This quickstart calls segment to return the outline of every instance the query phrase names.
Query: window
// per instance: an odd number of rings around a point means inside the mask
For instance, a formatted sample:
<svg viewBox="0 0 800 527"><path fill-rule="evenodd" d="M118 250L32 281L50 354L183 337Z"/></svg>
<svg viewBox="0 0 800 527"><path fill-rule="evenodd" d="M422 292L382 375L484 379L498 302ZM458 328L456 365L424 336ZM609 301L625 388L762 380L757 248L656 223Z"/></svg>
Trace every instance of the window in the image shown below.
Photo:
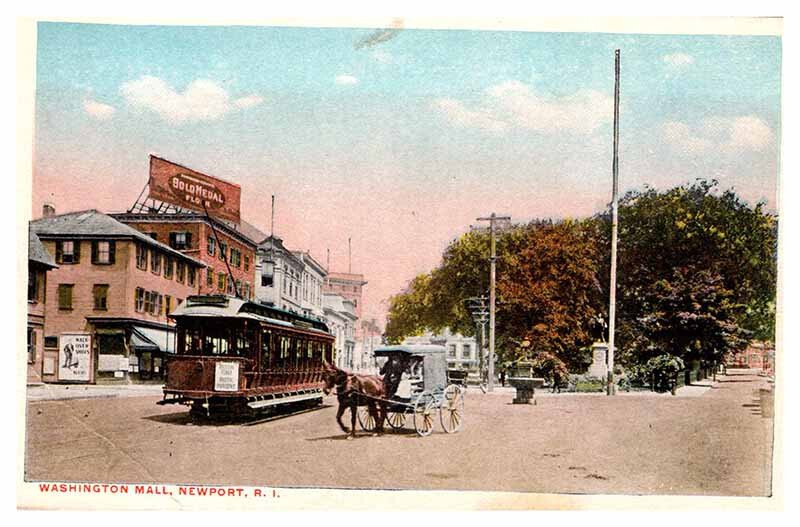
<svg viewBox="0 0 800 527"><path fill-rule="evenodd" d="M153 232L147 232L145 234L154 240L158 240L158 236L157 233Z"/></svg>
<svg viewBox="0 0 800 527"><path fill-rule="evenodd" d="M151 309L150 313L155 316L159 316L162 314L163 296L154 291L150 292L151 298Z"/></svg>
<svg viewBox="0 0 800 527"><path fill-rule="evenodd" d="M153 292L148 291L144 291L144 300L143 311L150 314L153 310Z"/></svg>
<svg viewBox="0 0 800 527"><path fill-rule="evenodd" d="M139 312L143 312L145 309L145 292L143 288L136 288L135 293L135 311Z"/></svg>
<svg viewBox="0 0 800 527"><path fill-rule="evenodd" d="M73 284L59 284L58 289L58 301L59 309L68 310L72 310L73 294Z"/></svg>
<svg viewBox="0 0 800 527"><path fill-rule="evenodd" d="M463 344L462 354L462 358L466 360L470 360L472 358L471 355L471 345L467 343Z"/></svg>
<svg viewBox="0 0 800 527"><path fill-rule="evenodd" d="M184 262L180 261L179 260L176 264L176 281L182 283L183 283L184 279L186 266Z"/></svg>
<svg viewBox="0 0 800 527"><path fill-rule="evenodd" d="M34 269L29 269L28 284L28 302L39 302L39 290L40 286L39 281L39 273Z"/></svg>
<svg viewBox="0 0 800 527"><path fill-rule="evenodd" d="M208 237L207 240L207 251L208 255L214 256L215 255L216 247L216 243L214 237Z"/></svg>
<svg viewBox="0 0 800 527"><path fill-rule="evenodd" d="M164 303L165 315L168 317L172 310L172 298L170 295L166 295L165 298Z"/></svg>
<svg viewBox="0 0 800 527"><path fill-rule="evenodd" d="M170 256L165 256L164 277L168 279L172 279L174 270L174 266L175 264L173 258Z"/></svg>
<svg viewBox="0 0 800 527"><path fill-rule="evenodd" d="M223 273L218 273L218 290L221 292L225 292L226 288L226 275Z"/></svg>
<svg viewBox="0 0 800 527"><path fill-rule="evenodd" d="M206 286L210 288L213 288L214 280L214 270L211 266L207 269L206 278Z"/></svg>
<svg viewBox="0 0 800 527"><path fill-rule="evenodd" d="M249 299L250 297L250 286L247 282L242 285L243 289L242 294L245 299Z"/></svg>
<svg viewBox="0 0 800 527"><path fill-rule="evenodd" d="M231 265L236 268L240 267L241 263L241 253L238 249L231 248L230 259Z"/></svg>
<svg viewBox="0 0 800 527"><path fill-rule="evenodd" d="M189 266L187 272L187 284L190 286L194 286L195 284L196 270L194 267Z"/></svg>
<svg viewBox="0 0 800 527"><path fill-rule="evenodd" d="M58 348L58 336L45 336L44 339L44 347L47 348Z"/></svg>
<svg viewBox="0 0 800 527"><path fill-rule="evenodd" d="M269 287L273 285L273 275L269 274L262 273L261 278L261 283L262 287Z"/></svg>
<svg viewBox="0 0 800 527"><path fill-rule="evenodd" d="M448 347L448 357L456 357L456 345L454 344L449 344Z"/></svg>
<svg viewBox="0 0 800 527"><path fill-rule="evenodd" d="M92 241L92 263L99 265L110 265L115 263L115 241Z"/></svg>
<svg viewBox="0 0 800 527"><path fill-rule="evenodd" d="M155 274L160 275L161 271L161 265L162 255L155 250L151 250L151 271Z"/></svg>
<svg viewBox="0 0 800 527"><path fill-rule="evenodd" d="M147 260L148 254L147 249L144 245L137 243L136 246L136 265L138 269L147 270Z"/></svg>
<svg viewBox="0 0 800 527"><path fill-rule="evenodd" d="M169 236L170 236L169 242L169 246L177 250L186 250L191 248L191 233L183 231L181 232L170 232Z"/></svg>
<svg viewBox="0 0 800 527"><path fill-rule="evenodd" d="M236 290L241 296L242 292L242 284L240 280L236 280Z"/></svg>
<svg viewBox="0 0 800 527"><path fill-rule="evenodd" d="M225 261L227 257L227 244L224 242L220 242L219 247L219 259L223 261Z"/></svg>
<svg viewBox="0 0 800 527"><path fill-rule="evenodd" d="M56 262L59 264L75 264L79 263L80 257L80 241L65 240L56 242Z"/></svg>
<svg viewBox="0 0 800 527"><path fill-rule="evenodd" d="M28 359L28 363L34 363L36 359L36 332L34 328L28 326L27 331L27 341Z"/></svg>
<svg viewBox="0 0 800 527"><path fill-rule="evenodd" d="M250 260L249 256L245 255L247 256L244 256L244 271L248 271L249 270Z"/></svg>
<svg viewBox="0 0 800 527"><path fill-rule="evenodd" d="M94 310L107 310L108 284L94 284L93 288Z"/></svg>

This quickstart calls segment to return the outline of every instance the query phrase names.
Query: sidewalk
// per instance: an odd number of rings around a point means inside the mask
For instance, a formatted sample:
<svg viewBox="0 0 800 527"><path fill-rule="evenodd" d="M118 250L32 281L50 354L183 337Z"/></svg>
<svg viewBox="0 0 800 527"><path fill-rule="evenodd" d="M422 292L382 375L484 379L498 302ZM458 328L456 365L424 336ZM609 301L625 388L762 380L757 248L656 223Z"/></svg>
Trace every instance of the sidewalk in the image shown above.
<svg viewBox="0 0 800 527"><path fill-rule="evenodd" d="M158 384L91 385L41 384L27 387L27 401L76 399L86 398L159 396L163 395L163 385Z"/></svg>
<svg viewBox="0 0 800 527"><path fill-rule="evenodd" d="M675 396L670 393L660 393L640 390L627 392L627 391L618 390L617 395L626 397L698 397L703 395L716 384L710 379L706 379L695 383L677 388ZM546 397L585 397L606 396L605 391L589 392L571 392L563 391L559 393L552 393L549 388L540 388L535 391L535 398ZM485 395L496 396L503 396L514 397L516 392L514 387L508 386L504 387L497 384L492 392L486 392ZM469 385L467 392L470 395L484 395L483 391L476 385Z"/></svg>

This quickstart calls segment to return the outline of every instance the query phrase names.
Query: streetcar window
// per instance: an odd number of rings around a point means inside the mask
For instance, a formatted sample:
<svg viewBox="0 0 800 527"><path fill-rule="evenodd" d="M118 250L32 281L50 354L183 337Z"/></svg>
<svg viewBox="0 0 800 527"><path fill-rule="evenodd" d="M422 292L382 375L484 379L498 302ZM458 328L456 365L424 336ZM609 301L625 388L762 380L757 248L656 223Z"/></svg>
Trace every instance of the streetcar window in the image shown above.
<svg viewBox="0 0 800 527"><path fill-rule="evenodd" d="M263 331L261 341L261 369L264 370L269 369L270 365L271 339L271 333L268 331Z"/></svg>

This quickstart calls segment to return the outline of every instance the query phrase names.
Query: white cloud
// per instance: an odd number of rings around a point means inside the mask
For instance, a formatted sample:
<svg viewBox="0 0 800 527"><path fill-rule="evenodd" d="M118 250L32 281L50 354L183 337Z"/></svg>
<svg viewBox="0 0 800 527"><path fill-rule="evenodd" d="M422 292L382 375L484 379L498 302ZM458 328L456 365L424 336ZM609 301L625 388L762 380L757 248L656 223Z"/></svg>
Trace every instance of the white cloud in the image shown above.
<svg viewBox="0 0 800 527"><path fill-rule="evenodd" d="M232 103L239 108L244 109L256 106L263 102L263 98L257 95L249 95L237 99Z"/></svg>
<svg viewBox="0 0 800 527"><path fill-rule="evenodd" d="M107 120L111 118L116 111L114 107L94 100L84 100L83 106L86 113L99 120Z"/></svg>
<svg viewBox="0 0 800 527"><path fill-rule="evenodd" d="M488 111L480 109L475 111L467 109L460 101L453 99L443 98L434 101L434 107L438 109L444 116L454 124L462 127L471 128L476 128L487 131L496 133L505 130L507 124L494 118Z"/></svg>
<svg viewBox="0 0 800 527"><path fill-rule="evenodd" d="M335 77L335 83L339 85L353 85L358 83L360 80L355 77L350 75L339 75Z"/></svg>
<svg viewBox="0 0 800 527"><path fill-rule="evenodd" d="M130 105L152 111L169 122L178 123L218 120L235 107L248 108L261 102L260 97L254 95L246 96L231 102L228 92L214 81L203 79L191 81L184 92L179 92L157 77L144 76L136 80L127 82L121 86L120 91Z"/></svg>
<svg viewBox="0 0 800 527"><path fill-rule="evenodd" d="M674 67L678 67L687 66L694 63L694 57L688 54L684 53L675 53L671 54L665 55L662 58L663 61L669 65Z"/></svg>
<svg viewBox="0 0 800 527"><path fill-rule="evenodd" d="M685 123L672 121L664 124L662 128L665 141L676 149L685 153L702 153L713 149L730 153L749 151L762 151L773 141L774 133L766 122L762 119L752 115L732 118L718 117L712 117L706 118L697 130L693 130Z"/></svg>
<svg viewBox="0 0 800 527"><path fill-rule="evenodd" d="M560 131L581 134L589 134L613 119L613 98L606 94L592 90L581 90L572 94L559 97L549 97L538 94L528 85L518 81L508 81L488 88L481 104L469 109L459 101L451 99L438 99L434 105L453 123L462 126L470 126L496 133L512 126L544 133Z"/></svg>

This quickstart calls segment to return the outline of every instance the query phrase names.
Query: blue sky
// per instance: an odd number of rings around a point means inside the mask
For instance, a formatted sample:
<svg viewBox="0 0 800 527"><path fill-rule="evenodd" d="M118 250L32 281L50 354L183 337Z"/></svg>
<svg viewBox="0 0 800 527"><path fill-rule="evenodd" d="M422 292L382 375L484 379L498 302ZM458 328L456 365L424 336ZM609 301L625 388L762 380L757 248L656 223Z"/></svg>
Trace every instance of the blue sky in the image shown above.
<svg viewBox="0 0 800 527"><path fill-rule="evenodd" d="M47 199L63 211L94 207L104 210L127 209L147 180L148 154L153 153L243 185L243 217L266 229L270 194L278 195L277 228L291 247L312 250L322 262L330 248L333 267L345 267L347 237L354 237L353 269L369 275L373 309L416 274L435 265L445 244L478 217L494 210L517 218L581 216L601 210L610 199L611 117L614 49L622 53L621 188L668 187L699 177L716 178L752 202L763 200L774 206L780 156L781 40L776 37L637 35L440 30L402 30L386 41L359 49L355 46L375 30L249 27L126 26L42 23L38 25L36 131L34 165L34 214ZM413 255L400 248L412 238L418 246Z"/></svg>

